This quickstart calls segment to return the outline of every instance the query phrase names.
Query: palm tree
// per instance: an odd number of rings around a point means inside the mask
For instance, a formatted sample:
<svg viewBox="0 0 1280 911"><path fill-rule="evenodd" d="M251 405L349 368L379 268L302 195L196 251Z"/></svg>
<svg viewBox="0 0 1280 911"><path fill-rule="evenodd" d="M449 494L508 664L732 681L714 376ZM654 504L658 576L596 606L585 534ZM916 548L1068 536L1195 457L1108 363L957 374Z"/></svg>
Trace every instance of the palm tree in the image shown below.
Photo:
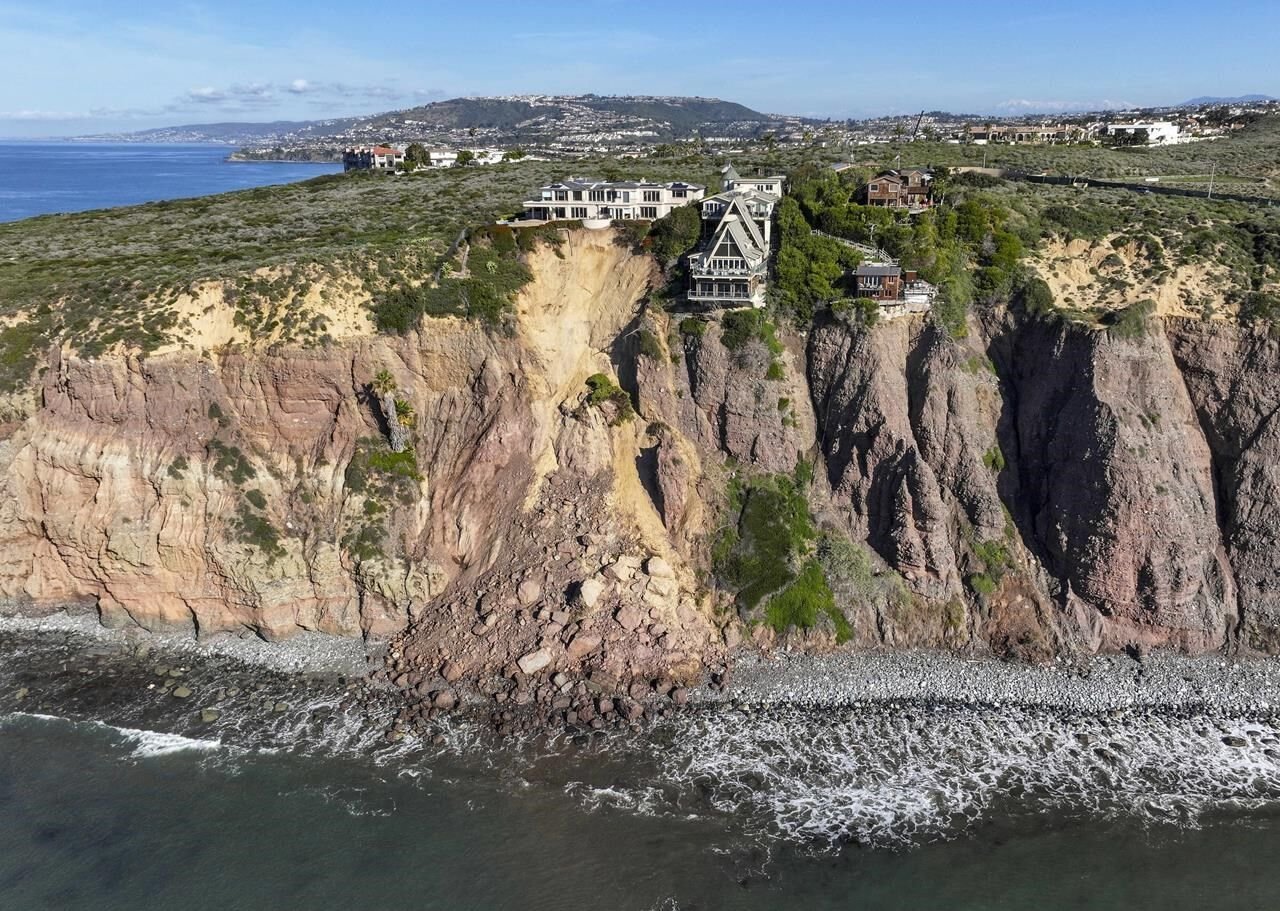
<svg viewBox="0 0 1280 911"><path fill-rule="evenodd" d="M408 440L408 427L412 426L413 412L412 406L396 397L399 390L398 384L390 371L384 368L377 373L370 384L377 397L382 416L387 426L390 446L393 452L402 452L406 448ZM408 409L410 425L406 425L401 415L401 406Z"/></svg>
<svg viewBox="0 0 1280 911"><path fill-rule="evenodd" d="M411 403L402 399L396 399L394 404L397 424L406 429L412 429L416 424L416 413L414 408Z"/></svg>

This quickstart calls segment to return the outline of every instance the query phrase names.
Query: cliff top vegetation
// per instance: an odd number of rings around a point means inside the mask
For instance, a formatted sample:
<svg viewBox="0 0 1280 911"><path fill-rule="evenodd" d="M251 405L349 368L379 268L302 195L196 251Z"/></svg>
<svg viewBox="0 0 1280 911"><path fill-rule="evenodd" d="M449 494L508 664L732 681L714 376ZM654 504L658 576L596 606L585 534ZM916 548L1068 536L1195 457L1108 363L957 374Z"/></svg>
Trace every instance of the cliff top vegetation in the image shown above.
<svg viewBox="0 0 1280 911"><path fill-rule="evenodd" d="M716 190L723 158L682 142L649 159L586 158L565 162L523 160L479 168L431 170L394 178L364 173L325 176L303 183L117 209L35 218L0 227L0 391L22 387L51 343L61 343L88 357L119 349L145 353L188 342L191 307L208 305L193 289L214 281L244 335L277 343L322 344L331 337L326 315L311 304L334 286L361 311L362 324L379 331L404 331L423 315L457 314L501 323L501 297L521 282L518 261L491 239L469 273L448 272L452 244L461 233L513 214L529 190L568 173L703 182ZM851 257L831 250L804 231L810 227L862 241L877 223L875 241L950 289L948 300L966 301L966 286L1000 257L1021 259L1048 237L1113 241L1117 234L1151 250L1159 246L1168 266L1196 257L1224 262L1240 313L1272 314L1278 213L1231 203L1098 190L952 178L946 210L914 223L857 213L848 203L852 188L877 168L901 161L942 166L974 162L984 153L977 147L918 143L841 149L756 146L732 159L741 173L785 171L801 177L795 198L781 207L780 285L793 288L785 308L803 324ZM1082 174L1082 155L1096 176L1136 173L1196 171L1211 152L1221 174L1268 179L1280 171L1276 122L1264 121L1219 142L1143 151L1064 147L1003 147L991 151L1001 165ZM964 249L950 244L949 231L967 231L965 206L996 212L1000 229L964 239ZM657 235L640 245L668 260L678 254L684 233L674 224L671 236ZM1084 312L1097 303L1079 292L1069 305ZM856 167L837 175L824 166L851 158ZM988 236L998 246L1006 234L1022 244L986 251ZM480 276L482 288L466 287L466 275ZM798 244L807 248L799 259L786 252Z"/></svg>

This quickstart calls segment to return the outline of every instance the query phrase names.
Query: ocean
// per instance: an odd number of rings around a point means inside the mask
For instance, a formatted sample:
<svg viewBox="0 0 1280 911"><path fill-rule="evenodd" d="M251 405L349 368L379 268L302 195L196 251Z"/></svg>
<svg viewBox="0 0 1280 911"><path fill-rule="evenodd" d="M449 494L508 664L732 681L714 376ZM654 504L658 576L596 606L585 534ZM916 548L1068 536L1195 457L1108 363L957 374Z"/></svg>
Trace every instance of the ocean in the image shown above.
<svg viewBox="0 0 1280 911"><path fill-rule="evenodd" d="M872 704L832 711L698 709L640 732L498 740L482 724L452 719L434 737L390 742L382 734L395 706L353 705L354 683L341 677L277 673L226 659L197 659L133 641L123 647L71 634L0 631L0 907L16 909L500 909L610 909L644 911L731 909L1253 909L1273 907L1280 880L1280 771L1274 718L1204 718L1151 711L1090 718L1032 709ZM165 690L176 678L195 693L184 700Z"/></svg>
<svg viewBox="0 0 1280 911"><path fill-rule="evenodd" d="M67 142L0 142L0 223L46 214L74 212L211 194L262 186L294 182L342 170L341 164L273 162L226 162L232 147L207 145Z"/></svg>

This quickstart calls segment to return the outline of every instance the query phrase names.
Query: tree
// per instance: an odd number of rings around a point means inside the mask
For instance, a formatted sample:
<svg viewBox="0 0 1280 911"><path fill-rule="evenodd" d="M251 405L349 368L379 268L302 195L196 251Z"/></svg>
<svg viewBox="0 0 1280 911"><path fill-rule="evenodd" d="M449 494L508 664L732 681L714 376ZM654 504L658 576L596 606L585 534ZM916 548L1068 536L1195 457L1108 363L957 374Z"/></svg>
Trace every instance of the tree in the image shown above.
<svg viewBox="0 0 1280 911"><path fill-rule="evenodd" d="M528 153L523 149L517 147L506 151L503 156L503 161L516 161L525 157Z"/></svg>
<svg viewBox="0 0 1280 911"><path fill-rule="evenodd" d="M407 431L413 429L416 425L416 412L412 404L405 400L397 398L394 403L396 419L396 423Z"/></svg>
<svg viewBox="0 0 1280 911"><path fill-rule="evenodd" d="M407 446L408 438L408 431L414 418L412 406L396 397L399 390L398 384L389 370L383 368L375 376L370 385L376 396L382 416L387 426L390 447L393 452L403 452ZM402 419L402 411L407 407L408 425Z"/></svg>
<svg viewBox="0 0 1280 911"><path fill-rule="evenodd" d="M407 148L405 153L406 163L415 167L429 165L429 156L425 147L419 143L411 143Z"/></svg>
<svg viewBox="0 0 1280 911"><path fill-rule="evenodd" d="M476 156L472 150L460 150L457 155L456 164L459 166L465 166L470 164L474 161Z"/></svg>

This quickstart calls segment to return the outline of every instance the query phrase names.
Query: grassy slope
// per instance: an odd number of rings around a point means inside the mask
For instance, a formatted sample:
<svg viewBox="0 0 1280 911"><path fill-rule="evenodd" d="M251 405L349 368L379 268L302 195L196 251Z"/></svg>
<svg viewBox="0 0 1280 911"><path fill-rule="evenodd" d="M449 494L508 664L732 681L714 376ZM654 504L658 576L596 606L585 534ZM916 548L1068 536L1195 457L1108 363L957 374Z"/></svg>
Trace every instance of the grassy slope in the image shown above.
<svg viewBox="0 0 1280 911"><path fill-rule="evenodd" d="M0 227L0 389L22 386L43 350L53 341L66 341L88 356L119 348L148 352L178 336L171 300L199 280L228 279L238 283L237 306L248 326L265 318L251 311L267 298L284 299L290 282L304 282L308 269L340 269L358 276L373 297L422 281L459 231L514 212L531 188L567 174L692 180L716 185L716 161L707 155L674 159L520 162L480 168L443 170L395 179L364 174L329 176L298 184L118 209L32 219ZM989 147L988 162L1013 167L1087 173L1192 173L1210 152L1220 162L1219 173L1258 177L1276 172L1280 151L1280 127L1274 119L1217 142L1138 152L1069 147ZM1006 189L1038 207L1054 202L1115 210L1125 221L1163 225L1164 231L1180 232L1206 212L1218 223L1246 218L1244 208L1107 191L1020 186ZM823 163L850 158L872 167L891 162L901 150L903 163L957 164L981 161L982 148L919 142L911 146L756 150L733 158L743 174L759 166L786 171L807 160ZM267 284L250 276L254 269L285 265L284 277ZM320 334L298 334L289 341L322 341Z"/></svg>
<svg viewBox="0 0 1280 911"><path fill-rule="evenodd" d="M249 307L254 293L282 293L287 279L275 283L273 289L247 278L256 268L283 264L300 276L310 266L337 267L358 274L375 295L407 282L420 282L460 230L514 213L531 189L567 173L566 163L519 162L479 168L441 170L397 178L369 174L335 175L280 187L68 215L47 216L0 226L0 388L22 384L44 346L55 340L68 342L90 356L117 346L147 352L165 343L174 329L173 297L203 279L233 279L258 283L240 296ZM573 173L710 181L716 176L712 161L574 161Z"/></svg>
<svg viewBox="0 0 1280 911"><path fill-rule="evenodd" d="M1042 171L1107 179L1128 179L1164 175L1172 177L1207 177L1216 161L1218 185L1236 192L1280 197L1280 117L1264 118L1223 139L1158 148L1114 149L1082 146L999 145L981 146L923 142L856 147L847 158L855 163L891 161L900 153L903 164L980 165L986 160L987 165L1034 173ZM1202 182L1192 179L1160 181L1164 184L1200 187Z"/></svg>

